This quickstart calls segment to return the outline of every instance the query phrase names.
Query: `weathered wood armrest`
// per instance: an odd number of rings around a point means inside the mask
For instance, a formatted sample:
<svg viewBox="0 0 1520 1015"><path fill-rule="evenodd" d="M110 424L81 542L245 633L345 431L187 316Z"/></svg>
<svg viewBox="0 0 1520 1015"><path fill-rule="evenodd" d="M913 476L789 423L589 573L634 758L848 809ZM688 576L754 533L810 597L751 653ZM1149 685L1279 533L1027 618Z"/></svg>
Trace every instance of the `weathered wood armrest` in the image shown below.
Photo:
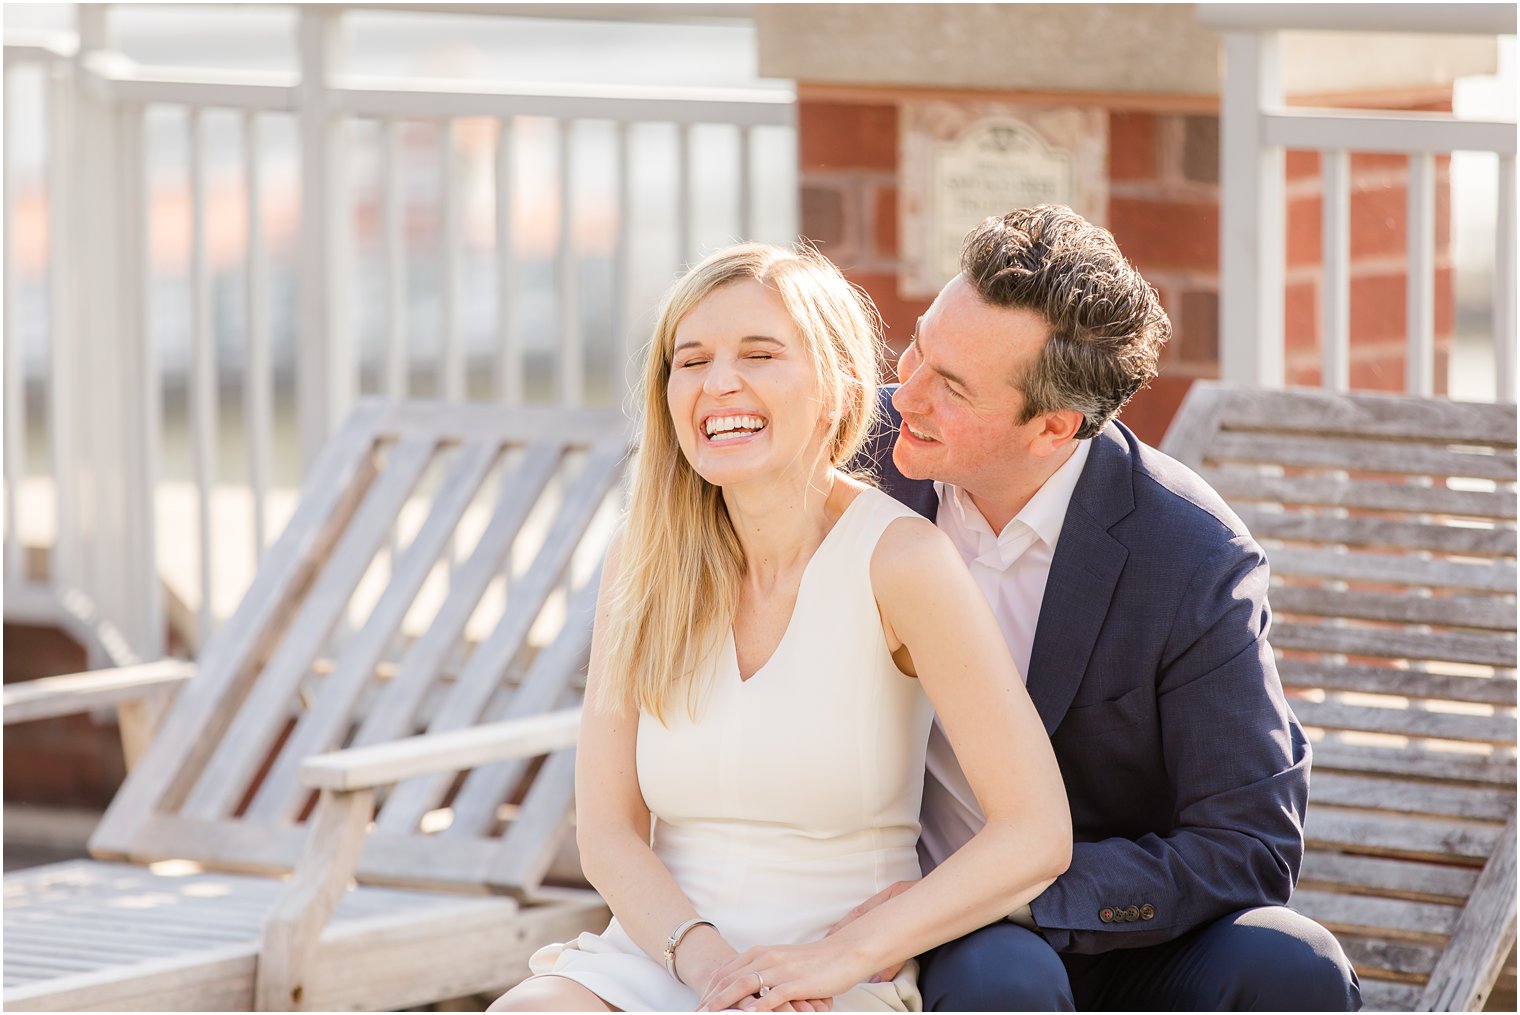
<svg viewBox="0 0 1520 1015"><path fill-rule="evenodd" d="M535 756L575 746L580 720L580 708L572 708L438 734L427 734L363 747L347 749L311 757L300 765L299 780L309 788L342 792L376 788L416 776L463 770L494 762Z"/></svg>
<svg viewBox="0 0 1520 1015"><path fill-rule="evenodd" d="M165 659L156 662L49 677L3 686L3 723L7 725L81 713L102 707L115 706L142 700L164 690L171 690L195 673L195 663L174 659Z"/></svg>
<svg viewBox="0 0 1520 1015"><path fill-rule="evenodd" d="M579 728L579 707L443 733L430 734L314 756L301 763L299 778L305 786L322 791L304 850L286 890L264 922L254 998L258 1010L301 1010L306 962L324 926L341 899L356 868L372 813L374 789L416 776L457 771L489 763L535 756L574 746Z"/></svg>

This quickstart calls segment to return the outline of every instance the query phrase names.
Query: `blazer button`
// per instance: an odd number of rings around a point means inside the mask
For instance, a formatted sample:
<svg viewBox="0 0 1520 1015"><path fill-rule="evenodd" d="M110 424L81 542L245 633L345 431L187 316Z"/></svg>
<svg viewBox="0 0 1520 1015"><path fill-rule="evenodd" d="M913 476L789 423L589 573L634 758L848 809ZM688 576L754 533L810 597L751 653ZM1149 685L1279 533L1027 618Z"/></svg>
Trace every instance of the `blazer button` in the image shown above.
<svg viewBox="0 0 1520 1015"><path fill-rule="evenodd" d="M1140 918L1140 911L1138 907L1130 906L1123 911L1123 915L1126 922L1132 922Z"/></svg>
<svg viewBox="0 0 1520 1015"><path fill-rule="evenodd" d="M1099 917L1101 922L1106 923L1110 923L1114 922L1116 915L1115 910L1111 908L1106 907L1100 910Z"/></svg>
<svg viewBox="0 0 1520 1015"><path fill-rule="evenodd" d="M1139 915L1142 920L1151 920L1155 915L1155 907L1148 903L1139 907Z"/></svg>

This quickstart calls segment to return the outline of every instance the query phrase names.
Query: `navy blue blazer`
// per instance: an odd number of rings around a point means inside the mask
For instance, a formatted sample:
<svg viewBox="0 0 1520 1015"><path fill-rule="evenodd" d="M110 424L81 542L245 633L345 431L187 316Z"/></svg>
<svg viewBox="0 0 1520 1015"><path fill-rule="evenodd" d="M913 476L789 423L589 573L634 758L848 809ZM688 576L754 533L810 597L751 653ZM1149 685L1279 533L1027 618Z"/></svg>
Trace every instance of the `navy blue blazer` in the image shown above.
<svg viewBox="0 0 1520 1015"><path fill-rule="evenodd" d="M1303 856L1303 818L1309 783L1310 748L1284 697L1268 640L1268 561L1241 521L1196 473L1143 443L1117 421L1099 433L1074 491L1051 567L1032 650L1026 686L1051 738L1070 800L1075 843L1071 868L1031 904L1040 931L1057 951L1088 953L1155 944L1243 908L1286 903ZM893 466L890 452L900 420L884 392L884 422L863 454L884 490L933 521L938 503L932 482L907 480Z"/></svg>

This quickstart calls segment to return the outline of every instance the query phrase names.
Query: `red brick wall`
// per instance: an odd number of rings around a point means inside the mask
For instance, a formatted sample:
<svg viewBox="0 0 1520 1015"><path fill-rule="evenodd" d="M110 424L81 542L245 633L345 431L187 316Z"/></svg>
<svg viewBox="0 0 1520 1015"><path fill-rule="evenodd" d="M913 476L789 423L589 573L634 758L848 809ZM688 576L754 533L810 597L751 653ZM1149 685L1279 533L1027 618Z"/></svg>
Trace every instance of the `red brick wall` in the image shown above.
<svg viewBox="0 0 1520 1015"><path fill-rule="evenodd" d="M104 809L125 776L125 766L113 709L101 716L79 715L7 726L4 735L4 800L54 806ZM87 658L82 648L55 629L11 624L4 625L4 681L8 683L85 670Z"/></svg>
<svg viewBox="0 0 1520 1015"><path fill-rule="evenodd" d="M1175 328L1157 380L1126 407L1122 417L1143 439L1158 443L1193 379L1218 377L1219 120L1216 114L1110 110L1107 224L1126 253L1159 292ZM896 283L901 269L897 229L899 99L888 92L845 98L836 90L814 95L803 85L798 109L801 231L873 297L883 318L888 346L899 352L930 299L901 299ZM1362 389L1402 390L1404 369L1406 159L1360 154L1352 159L1351 277L1352 385ZM1285 312L1289 383L1319 383L1320 178L1317 154L1290 151L1287 160L1288 225ZM1443 390L1454 325L1448 168L1442 159L1437 179L1436 390ZM1403 108L1450 109L1448 103Z"/></svg>

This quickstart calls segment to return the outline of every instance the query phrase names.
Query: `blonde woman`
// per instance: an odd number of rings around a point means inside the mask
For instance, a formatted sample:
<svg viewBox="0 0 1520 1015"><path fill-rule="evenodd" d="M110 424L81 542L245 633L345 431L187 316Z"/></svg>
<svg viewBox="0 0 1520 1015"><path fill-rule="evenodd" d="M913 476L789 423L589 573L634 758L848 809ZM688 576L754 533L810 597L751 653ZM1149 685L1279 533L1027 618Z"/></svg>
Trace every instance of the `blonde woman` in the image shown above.
<svg viewBox="0 0 1520 1015"><path fill-rule="evenodd" d="M990 610L951 544L931 523L841 469L862 445L875 419L878 344L871 307L825 258L811 251L745 244L716 253L691 270L665 297L645 374L644 428L626 523L608 556L598 608L576 776L578 840L584 871L615 914L606 931L538 951L532 976L498 1000L492 1010L913 1010L919 1006L912 961L888 982L870 982L873 974L1015 911L1048 886L1070 861L1071 825L1054 755ZM921 882L915 846L931 705L938 712L988 821L984 829ZM830 934L855 906L898 881L918 882Z"/></svg>

